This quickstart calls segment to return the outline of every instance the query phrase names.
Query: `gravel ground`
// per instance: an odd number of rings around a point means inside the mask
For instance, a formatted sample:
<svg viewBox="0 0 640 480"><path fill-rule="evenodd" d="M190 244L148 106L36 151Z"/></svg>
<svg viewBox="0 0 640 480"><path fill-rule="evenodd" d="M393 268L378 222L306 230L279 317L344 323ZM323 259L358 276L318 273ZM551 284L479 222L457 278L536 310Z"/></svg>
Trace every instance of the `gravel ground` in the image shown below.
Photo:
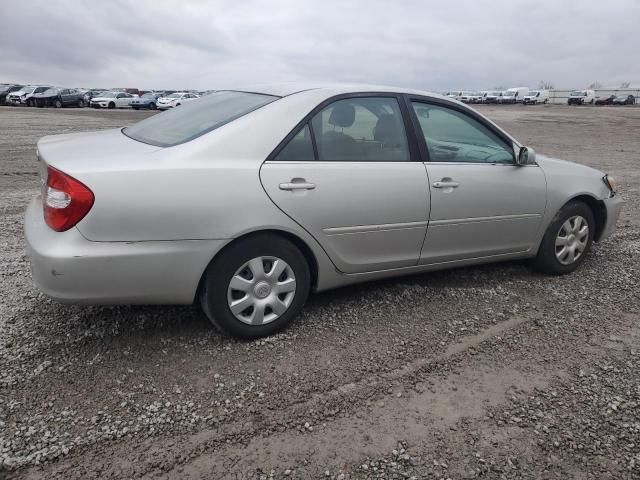
<svg viewBox="0 0 640 480"><path fill-rule="evenodd" d="M626 205L615 236L596 246L577 273L562 277L541 276L519 262L453 270L366 284L312 296L301 318L288 331L262 341L242 342L219 337L196 307L88 307L59 305L38 293L31 285L22 232L22 210L38 188L34 144L41 135L121 126L147 116L147 112L0 108L0 456L0 478L267 478L604 479L640 478L640 171L638 167L640 108L514 107L480 107L482 111L539 152L598 167L619 178Z"/></svg>

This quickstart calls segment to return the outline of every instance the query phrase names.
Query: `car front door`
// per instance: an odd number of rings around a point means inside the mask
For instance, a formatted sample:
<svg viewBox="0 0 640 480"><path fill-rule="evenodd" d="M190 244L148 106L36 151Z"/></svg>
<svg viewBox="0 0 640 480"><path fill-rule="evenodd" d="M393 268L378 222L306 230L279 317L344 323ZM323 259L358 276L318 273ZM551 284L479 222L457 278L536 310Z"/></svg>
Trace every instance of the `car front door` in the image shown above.
<svg viewBox="0 0 640 480"><path fill-rule="evenodd" d="M64 105L68 105L69 103L69 95L70 91L67 89L62 89L59 95L61 103Z"/></svg>
<svg viewBox="0 0 640 480"><path fill-rule="evenodd" d="M119 108L127 107L129 103L130 99L130 98L129 94L123 93L118 93L116 96L116 107Z"/></svg>
<svg viewBox="0 0 640 480"><path fill-rule="evenodd" d="M445 104L413 98L411 102L413 117L422 141L421 150L428 160L425 164L431 186L431 206L430 221L420 259L421 265L523 253L532 250L546 205L546 180L541 168L536 165L516 165L513 142L483 118L463 108Z"/></svg>
<svg viewBox="0 0 640 480"><path fill-rule="evenodd" d="M429 211L429 187L424 166L419 160L415 137L409 128L407 108L396 95L367 95L340 98L322 105L289 135L263 165L259 174L266 192L275 204L302 227L317 239L339 270L346 274L417 265L427 226Z"/></svg>

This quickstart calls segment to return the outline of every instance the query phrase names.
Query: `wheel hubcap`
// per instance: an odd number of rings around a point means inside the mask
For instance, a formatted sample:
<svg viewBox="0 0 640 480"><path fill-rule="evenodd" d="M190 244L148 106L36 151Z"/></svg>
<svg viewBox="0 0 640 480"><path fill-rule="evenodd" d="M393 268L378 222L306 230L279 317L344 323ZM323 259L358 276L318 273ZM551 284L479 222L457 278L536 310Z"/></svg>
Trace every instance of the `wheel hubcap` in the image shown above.
<svg viewBox="0 0 640 480"><path fill-rule="evenodd" d="M589 237L589 227L587 221L581 216L577 215L570 218L563 223L558 232L555 243L555 254L558 261L564 265L569 265L573 263L581 257L587 245Z"/></svg>
<svg viewBox="0 0 640 480"><path fill-rule="evenodd" d="M292 268L282 259L275 257L256 257L243 264L231 278L228 289L228 305L233 315L242 322L251 325L261 325L269 323L275 320L285 313L293 301L296 290L296 280Z"/></svg>

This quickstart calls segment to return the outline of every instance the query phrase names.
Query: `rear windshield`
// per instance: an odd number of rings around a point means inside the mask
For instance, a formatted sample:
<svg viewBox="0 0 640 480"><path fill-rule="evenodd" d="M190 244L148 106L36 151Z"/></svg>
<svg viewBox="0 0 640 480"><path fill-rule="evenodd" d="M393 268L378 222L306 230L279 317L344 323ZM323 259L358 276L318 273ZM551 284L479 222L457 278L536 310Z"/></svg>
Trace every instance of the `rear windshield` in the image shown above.
<svg viewBox="0 0 640 480"><path fill-rule="evenodd" d="M279 98L271 95L229 91L221 91L184 104L169 111L157 114L123 130L124 134L137 141L163 147L167 147L187 142L251 112Z"/></svg>

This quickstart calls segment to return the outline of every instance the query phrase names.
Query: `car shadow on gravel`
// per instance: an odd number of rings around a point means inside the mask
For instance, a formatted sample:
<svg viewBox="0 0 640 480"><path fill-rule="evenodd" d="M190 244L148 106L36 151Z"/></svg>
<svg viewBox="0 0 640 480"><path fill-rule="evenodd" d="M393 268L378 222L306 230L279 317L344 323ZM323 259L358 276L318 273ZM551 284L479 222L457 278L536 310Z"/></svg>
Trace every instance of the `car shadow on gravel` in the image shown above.
<svg viewBox="0 0 640 480"><path fill-rule="evenodd" d="M149 342L169 336L180 337L185 340L194 339L224 340L237 341L226 337L213 328L198 305L184 306L96 306L62 305L39 295L33 302L31 311L33 315L47 320L36 322L36 335L48 337L52 343L64 339L82 340L85 345L93 343L108 346L116 344L126 344L130 346L142 342ZM314 312L329 309L341 310L369 295L393 293L398 286L416 286L440 289L451 289L484 288L497 285L506 281L530 281L539 276L521 261L493 264L430 272L368 282L314 294L309 297L302 316L287 329L296 333L303 333L305 328L313 328Z"/></svg>

